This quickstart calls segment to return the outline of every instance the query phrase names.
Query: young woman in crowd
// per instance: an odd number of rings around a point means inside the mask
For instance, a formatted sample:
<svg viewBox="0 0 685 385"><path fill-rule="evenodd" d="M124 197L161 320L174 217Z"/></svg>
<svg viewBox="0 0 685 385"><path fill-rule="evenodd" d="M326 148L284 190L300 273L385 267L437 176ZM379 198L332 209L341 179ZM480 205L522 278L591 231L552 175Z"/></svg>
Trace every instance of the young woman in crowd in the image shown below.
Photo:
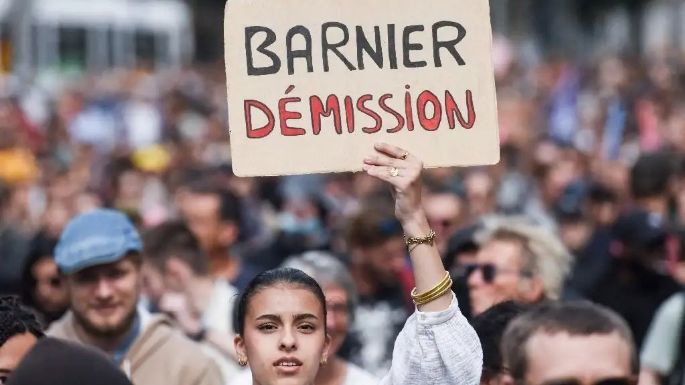
<svg viewBox="0 0 685 385"><path fill-rule="evenodd" d="M326 330L330 337L329 358L327 365L320 367L315 379L315 385L375 385L379 382L376 377L343 358L341 349L347 338L354 319L354 315L358 298L354 282L345 265L329 253L317 251L311 251L287 260L282 266L300 270L313 278L322 289L326 300ZM229 385L252 385L252 373L247 369L233 380Z"/></svg>
<svg viewBox="0 0 685 385"><path fill-rule="evenodd" d="M395 213L404 230L417 286L411 293L418 310L410 317L395 343L391 370L379 383L384 385L417 384L446 385L475 385L481 380L482 352L477 335L460 312L451 288L451 280L446 272L434 242L434 232L429 228L421 203L421 181L422 162L402 149L385 144L377 144L375 153L364 160L363 171L390 184L395 195ZM299 270L288 268L281 268L259 274L245 289L237 304L237 335L234 341L240 364L250 366L253 385L314 385L321 367L333 361L331 353L331 339L326 326L327 310L324 292L314 279Z"/></svg>
<svg viewBox="0 0 685 385"><path fill-rule="evenodd" d="M60 318L69 309L69 298L66 286L54 260L53 252L58 240L42 231L33 238L29 255L24 266L22 282L22 299L24 304L32 308L38 312L40 322L46 328L53 322Z"/></svg>

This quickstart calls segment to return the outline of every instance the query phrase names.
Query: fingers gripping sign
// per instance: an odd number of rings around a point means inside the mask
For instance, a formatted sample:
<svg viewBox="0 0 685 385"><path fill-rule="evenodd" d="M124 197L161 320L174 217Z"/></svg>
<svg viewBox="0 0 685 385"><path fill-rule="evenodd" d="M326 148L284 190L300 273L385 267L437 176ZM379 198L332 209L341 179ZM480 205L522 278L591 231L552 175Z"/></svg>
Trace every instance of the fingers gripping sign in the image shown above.
<svg viewBox="0 0 685 385"><path fill-rule="evenodd" d="M388 183L393 187L393 191L395 198L395 210L396 214L400 220L409 218L417 214L421 209L421 181L420 181L423 164L420 160L403 149L386 143L379 143L374 146L375 154L367 156L364 160L363 170L369 174Z"/></svg>

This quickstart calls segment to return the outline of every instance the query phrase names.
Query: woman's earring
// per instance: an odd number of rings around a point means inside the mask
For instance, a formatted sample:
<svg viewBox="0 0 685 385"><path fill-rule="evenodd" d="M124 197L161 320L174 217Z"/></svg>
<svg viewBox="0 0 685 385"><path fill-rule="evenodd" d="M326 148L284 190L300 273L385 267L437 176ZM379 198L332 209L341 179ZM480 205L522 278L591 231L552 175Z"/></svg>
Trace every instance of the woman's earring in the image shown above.
<svg viewBox="0 0 685 385"><path fill-rule="evenodd" d="M320 362L320 366L325 366L327 363L327 357L322 357L321 361Z"/></svg>
<svg viewBox="0 0 685 385"><path fill-rule="evenodd" d="M243 367L247 366L247 360L245 358L241 357L240 357L238 361L239 366Z"/></svg>

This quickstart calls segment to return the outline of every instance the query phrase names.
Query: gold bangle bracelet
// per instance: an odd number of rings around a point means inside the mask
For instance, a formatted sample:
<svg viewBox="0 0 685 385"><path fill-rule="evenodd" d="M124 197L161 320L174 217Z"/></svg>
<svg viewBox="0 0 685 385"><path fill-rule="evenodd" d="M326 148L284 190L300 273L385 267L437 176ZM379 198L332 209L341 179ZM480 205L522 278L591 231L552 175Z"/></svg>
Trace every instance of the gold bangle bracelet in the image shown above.
<svg viewBox="0 0 685 385"><path fill-rule="evenodd" d="M413 298L414 302L418 303L422 303L429 302L433 299L434 299L443 294L448 290L450 290L452 286L452 280L450 279L436 291L431 293L430 295L421 297L422 298Z"/></svg>
<svg viewBox="0 0 685 385"><path fill-rule="evenodd" d="M425 298L419 301L420 300L414 300L415 305L424 305L433 301L441 297L445 294L451 290L451 285L452 283L450 279L449 284L449 285L448 285L442 290L427 298Z"/></svg>
<svg viewBox="0 0 685 385"><path fill-rule="evenodd" d="M437 293L439 293L445 290L445 288L451 288L452 284L452 279L447 279L449 280L444 281L438 286L437 286L432 290L431 291L419 296L412 296L412 299L420 302L428 298L434 297L433 296Z"/></svg>
<svg viewBox="0 0 685 385"><path fill-rule="evenodd" d="M413 289L411 294L412 298L420 300L424 298L432 296L434 293L440 291L445 284L451 279L449 273L450 272L445 272L445 276L444 277L436 286L429 290L423 293L419 294L416 292L416 288Z"/></svg>
<svg viewBox="0 0 685 385"><path fill-rule="evenodd" d="M449 282L451 282L451 278L447 270L443 279L434 287L428 291L420 294L416 293L416 288L413 289L411 293L412 298L418 300L432 296L435 293L443 289L443 287Z"/></svg>

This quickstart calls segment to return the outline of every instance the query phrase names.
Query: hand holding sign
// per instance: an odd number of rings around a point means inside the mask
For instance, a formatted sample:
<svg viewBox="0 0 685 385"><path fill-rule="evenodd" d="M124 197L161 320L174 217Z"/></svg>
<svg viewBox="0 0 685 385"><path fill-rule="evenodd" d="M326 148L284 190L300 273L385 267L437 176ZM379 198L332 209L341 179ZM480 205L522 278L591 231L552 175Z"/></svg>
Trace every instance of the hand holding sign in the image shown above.
<svg viewBox="0 0 685 385"><path fill-rule="evenodd" d="M379 143L374 146L376 153L373 155L367 156L364 160L363 170L372 176L376 177L389 183L393 188L393 194L395 198L395 214L400 221L409 220L415 217L422 210L421 199L421 183L420 179L423 167L423 162L411 154L401 148L384 143Z"/></svg>
<svg viewBox="0 0 685 385"><path fill-rule="evenodd" d="M441 282L445 277L445 269L435 243L435 233L430 227L421 202L421 175L423 168L423 162L414 155L401 148L380 142L374 146L375 154L367 156L364 160L363 170L370 175L385 181L393 187L393 194L395 198L395 213L403 228L405 235L409 237L408 243L416 284L417 293L424 293L435 287L436 283ZM446 309L452 301L451 291L445 289L439 296L425 304L419 305L419 309L423 311L440 311Z"/></svg>
<svg viewBox="0 0 685 385"><path fill-rule="evenodd" d="M334 0L240 0L227 2L225 31L229 118L233 165L236 176L275 175L340 171L358 171L369 144L382 141L406 148L424 161L426 167L491 164L499 159L494 79L491 55L491 36L488 1L466 0L431 0L430 5L413 0L375 0L371 2L345 2Z"/></svg>

